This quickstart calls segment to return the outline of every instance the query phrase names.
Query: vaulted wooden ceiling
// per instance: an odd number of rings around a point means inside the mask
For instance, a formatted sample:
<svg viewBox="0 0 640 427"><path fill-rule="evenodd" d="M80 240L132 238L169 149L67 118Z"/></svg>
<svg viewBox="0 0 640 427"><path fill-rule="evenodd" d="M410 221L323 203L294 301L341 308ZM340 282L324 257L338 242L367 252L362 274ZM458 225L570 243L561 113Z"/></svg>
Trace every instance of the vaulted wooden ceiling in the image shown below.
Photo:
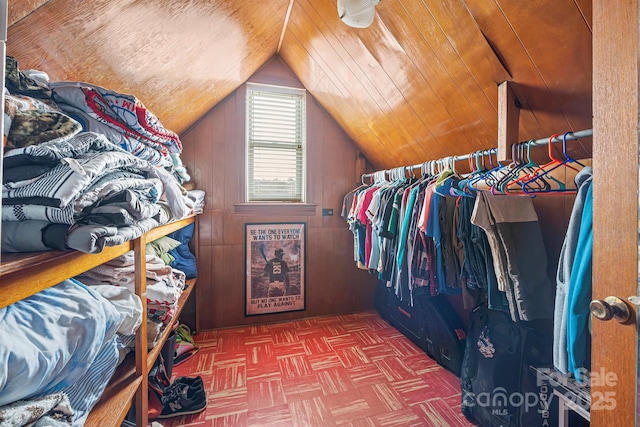
<svg viewBox="0 0 640 427"><path fill-rule="evenodd" d="M175 1L153 0L10 0L7 53L17 59L21 69L33 68L47 72L52 80L86 81L136 96L170 129L182 133L239 86L274 55L279 55L315 98L332 115L374 166L384 169L497 146L497 84L508 79L521 106L519 140L534 139L566 131L590 128L592 115L591 26L591 0L543 0L528 2L517 0L380 0L373 23L368 29L352 29L338 19L335 0L205 0ZM577 155L590 154L589 146L576 146Z"/></svg>

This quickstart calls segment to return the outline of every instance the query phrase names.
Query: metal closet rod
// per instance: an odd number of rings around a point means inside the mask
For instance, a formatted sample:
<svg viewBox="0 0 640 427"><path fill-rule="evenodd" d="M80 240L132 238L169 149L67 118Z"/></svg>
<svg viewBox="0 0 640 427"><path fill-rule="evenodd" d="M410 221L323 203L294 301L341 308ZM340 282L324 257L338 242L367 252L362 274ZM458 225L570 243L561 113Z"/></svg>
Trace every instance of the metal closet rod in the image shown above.
<svg viewBox="0 0 640 427"><path fill-rule="evenodd" d="M436 162L451 159L454 161L468 160L470 156L477 153L481 155L488 155L496 152L498 148L492 148L487 150L481 150L468 154L447 157L436 160ZM395 168L384 170L362 175L362 180L373 177L377 174L384 172L388 172L403 168L407 170L421 169L428 161L415 165ZM592 128L570 133L566 136L566 140L576 140L582 138L590 137L594 134ZM530 141L522 141L517 144L527 144L530 146L537 146L548 145L550 137L548 137ZM550 141L553 143L562 142L563 140L562 134L561 134Z"/></svg>

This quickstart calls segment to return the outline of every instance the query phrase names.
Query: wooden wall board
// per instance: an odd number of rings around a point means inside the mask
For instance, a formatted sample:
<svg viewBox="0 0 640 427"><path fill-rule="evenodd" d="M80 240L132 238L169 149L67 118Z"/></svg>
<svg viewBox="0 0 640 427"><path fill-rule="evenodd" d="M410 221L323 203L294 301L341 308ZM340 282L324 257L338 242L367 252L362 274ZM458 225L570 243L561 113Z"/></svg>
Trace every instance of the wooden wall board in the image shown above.
<svg viewBox="0 0 640 427"><path fill-rule="evenodd" d="M204 266L199 272L197 291L199 330L268 322L312 316L346 313L373 308L374 277L365 272L357 270L353 261L353 237L346 224L339 216L344 195L357 186L354 176L357 158L356 149L352 142L321 107L308 97L308 203L316 206L308 210L302 210L300 215L292 214L295 210L285 208L273 210L247 209L237 204L244 200L239 182L244 182L244 133L234 130L244 128L244 90L237 90L182 136L184 142L196 145L194 149L189 148L190 157L185 157L184 163L198 171L198 187L209 193L224 194L221 201L205 207L199 234L201 247L199 264ZM303 312L285 313L245 317L244 238L244 224L254 222L284 222L303 222L307 223L307 309ZM251 81L268 81L271 77L281 83L289 81L299 85L293 73L278 57L262 69L266 74L257 74ZM322 207L333 208L333 217L321 217ZM214 131L201 131L200 127L210 128Z"/></svg>

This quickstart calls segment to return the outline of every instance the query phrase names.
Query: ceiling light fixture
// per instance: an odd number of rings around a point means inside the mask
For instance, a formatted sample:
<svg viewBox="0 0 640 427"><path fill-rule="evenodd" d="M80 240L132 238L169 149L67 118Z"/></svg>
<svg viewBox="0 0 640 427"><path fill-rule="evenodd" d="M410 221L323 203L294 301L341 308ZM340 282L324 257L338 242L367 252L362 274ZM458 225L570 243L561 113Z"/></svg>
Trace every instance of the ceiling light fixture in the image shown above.
<svg viewBox="0 0 640 427"><path fill-rule="evenodd" d="M347 25L356 28L366 28L372 24L375 14L375 7L379 2L381 0L337 0L338 17Z"/></svg>

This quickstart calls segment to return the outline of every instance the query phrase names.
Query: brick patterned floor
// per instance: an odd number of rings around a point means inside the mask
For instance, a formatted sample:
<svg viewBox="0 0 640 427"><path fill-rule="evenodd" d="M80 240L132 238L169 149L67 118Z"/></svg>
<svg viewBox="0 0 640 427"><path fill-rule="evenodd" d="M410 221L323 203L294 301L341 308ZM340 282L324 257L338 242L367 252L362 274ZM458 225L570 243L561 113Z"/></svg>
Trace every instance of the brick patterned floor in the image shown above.
<svg viewBox="0 0 640 427"><path fill-rule="evenodd" d="M460 385L457 377L438 365L420 349L373 311L348 315L316 318L275 324L210 331L194 336L201 349L193 358L174 368L173 376L203 376L208 402L207 408L199 414L159 420L164 426L303 427L347 426L433 426L444 427L473 426L460 413Z"/></svg>

